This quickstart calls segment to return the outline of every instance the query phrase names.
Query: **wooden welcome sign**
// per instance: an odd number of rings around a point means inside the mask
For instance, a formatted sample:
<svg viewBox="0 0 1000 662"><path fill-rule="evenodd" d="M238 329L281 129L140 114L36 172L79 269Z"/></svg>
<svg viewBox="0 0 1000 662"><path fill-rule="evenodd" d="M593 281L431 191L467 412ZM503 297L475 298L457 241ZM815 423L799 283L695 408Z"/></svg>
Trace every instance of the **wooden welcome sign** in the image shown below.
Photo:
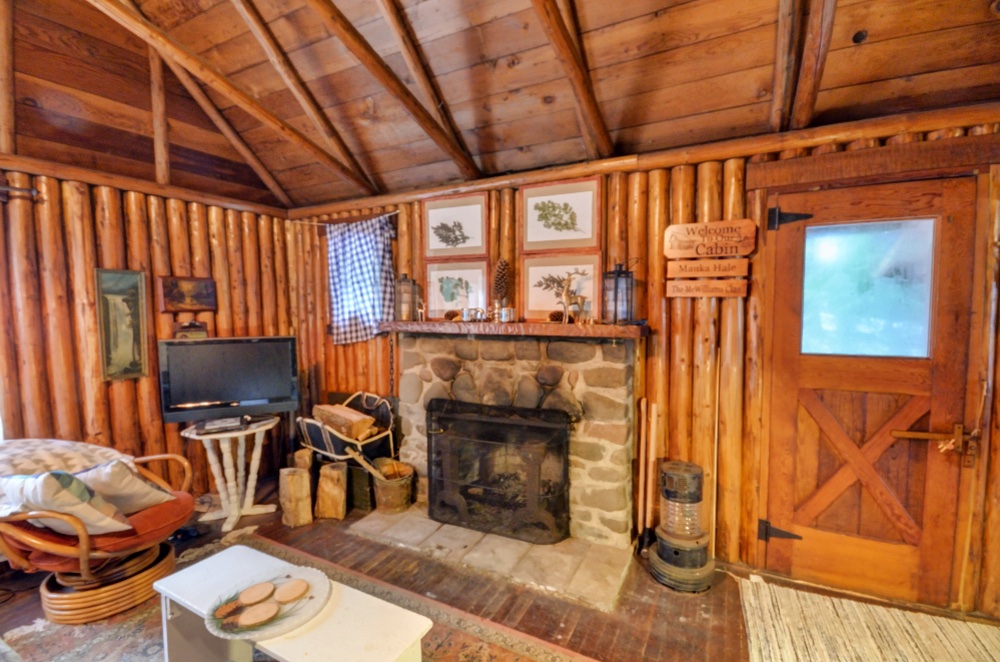
<svg viewBox="0 0 1000 662"><path fill-rule="evenodd" d="M666 283L666 297L746 297L748 284L742 277L748 274L749 261L745 256L754 251L757 225L750 219L737 220L675 225L666 229L664 239L664 254L670 261L667 266L667 278L692 280L671 280Z"/></svg>

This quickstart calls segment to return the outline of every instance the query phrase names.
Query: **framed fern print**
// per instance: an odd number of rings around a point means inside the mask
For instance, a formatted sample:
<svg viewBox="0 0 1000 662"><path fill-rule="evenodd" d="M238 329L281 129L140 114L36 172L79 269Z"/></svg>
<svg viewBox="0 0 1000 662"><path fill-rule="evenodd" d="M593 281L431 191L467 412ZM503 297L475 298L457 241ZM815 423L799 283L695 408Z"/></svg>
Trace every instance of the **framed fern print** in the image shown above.
<svg viewBox="0 0 1000 662"><path fill-rule="evenodd" d="M519 191L520 231L522 252L588 252L601 250L601 211L602 203L601 176L590 178L522 187Z"/></svg>
<svg viewBox="0 0 1000 662"><path fill-rule="evenodd" d="M486 227L487 193L443 197L429 200L424 203L424 237L425 253L428 258L485 257L487 252Z"/></svg>

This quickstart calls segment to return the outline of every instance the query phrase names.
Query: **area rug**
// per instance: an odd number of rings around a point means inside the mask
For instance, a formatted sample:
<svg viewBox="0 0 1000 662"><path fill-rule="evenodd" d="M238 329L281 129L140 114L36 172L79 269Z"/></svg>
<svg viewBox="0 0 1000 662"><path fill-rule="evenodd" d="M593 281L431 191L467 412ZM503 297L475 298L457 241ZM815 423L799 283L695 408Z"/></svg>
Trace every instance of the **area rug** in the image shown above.
<svg viewBox="0 0 1000 662"><path fill-rule="evenodd" d="M945 660L960 662L994 662L1000 660L1000 626L962 621L894 608L821 595L766 583L758 576L739 580L751 662L842 662L879 660L893 662L938 662Z"/></svg>
<svg viewBox="0 0 1000 662"><path fill-rule="evenodd" d="M367 577L351 570L255 535L242 535L226 542L214 543L195 557L201 558L230 544L243 544L299 565L317 568L334 580L428 617L435 623L423 640L423 659L442 662L583 662L591 659L418 595ZM133 662L164 659L159 599L153 598L137 608L93 624L73 626L57 625L39 618L34 624L5 633L2 638L26 662L79 662L83 660L114 660L120 662ZM266 661L271 658L258 653L254 660ZM181 554L179 565L193 561Z"/></svg>

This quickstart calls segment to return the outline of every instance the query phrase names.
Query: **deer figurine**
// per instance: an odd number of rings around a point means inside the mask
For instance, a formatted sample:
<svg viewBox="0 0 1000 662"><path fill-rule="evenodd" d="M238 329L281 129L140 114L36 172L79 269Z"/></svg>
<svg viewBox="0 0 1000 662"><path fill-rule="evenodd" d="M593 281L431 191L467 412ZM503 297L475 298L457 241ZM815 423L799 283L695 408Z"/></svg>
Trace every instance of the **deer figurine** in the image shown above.
<svg viewBox="0 0 1000 662"><path fill-rule="evenodd" d="M563 307L562 323L568 323L570 308L576 307L579 317L583 316L587 297L574 293L573 281L575 276L586 276L587 273L578 269L574 269L574 271L567 273L558 304Z"/></svg>

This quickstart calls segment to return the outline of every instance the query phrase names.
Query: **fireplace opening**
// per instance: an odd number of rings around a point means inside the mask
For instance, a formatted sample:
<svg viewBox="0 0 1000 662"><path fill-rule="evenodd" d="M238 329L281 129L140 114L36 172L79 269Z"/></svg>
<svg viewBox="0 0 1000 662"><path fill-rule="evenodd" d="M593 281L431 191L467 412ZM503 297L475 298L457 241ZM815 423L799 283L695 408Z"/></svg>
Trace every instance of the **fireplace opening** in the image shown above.
<svg viewBox="0 0 1000 662"><path fill-rule="evenodd" d="M475 404L438 398L429 401L427 408L428 454L428 513L433 520L517 539L536 544L552 544L569 536L568 448L570 416L562 410L517 408Z"/></svg>

